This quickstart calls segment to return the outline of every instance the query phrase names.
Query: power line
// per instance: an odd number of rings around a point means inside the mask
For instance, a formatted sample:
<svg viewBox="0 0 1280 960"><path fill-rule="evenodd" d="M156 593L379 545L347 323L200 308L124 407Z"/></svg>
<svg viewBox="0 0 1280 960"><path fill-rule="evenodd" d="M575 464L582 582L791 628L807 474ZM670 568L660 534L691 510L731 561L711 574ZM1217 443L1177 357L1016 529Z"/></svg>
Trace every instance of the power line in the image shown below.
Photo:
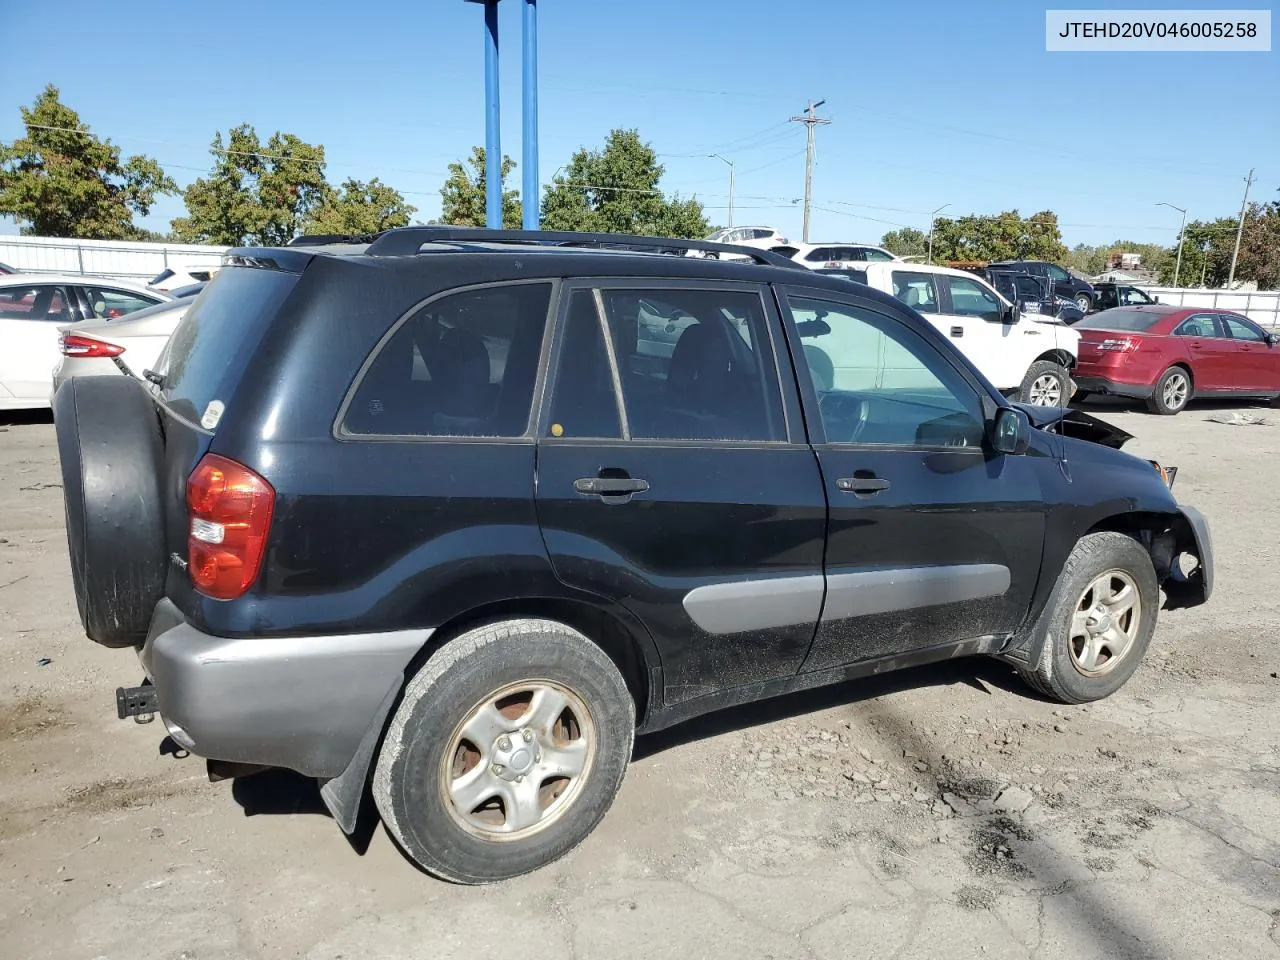
<svg viewBox="0 0 1280 960"><path fill-rule="evenodd" d="M815 102L810 101L803 116L792 116L789 122L800 122L806 126L806 151L805 184L802 242L809 242L810 213L812 196L812 173L815 144L815 126L830 124L830 119L816 117L815 109L825 103L825 99Z"/></svg>

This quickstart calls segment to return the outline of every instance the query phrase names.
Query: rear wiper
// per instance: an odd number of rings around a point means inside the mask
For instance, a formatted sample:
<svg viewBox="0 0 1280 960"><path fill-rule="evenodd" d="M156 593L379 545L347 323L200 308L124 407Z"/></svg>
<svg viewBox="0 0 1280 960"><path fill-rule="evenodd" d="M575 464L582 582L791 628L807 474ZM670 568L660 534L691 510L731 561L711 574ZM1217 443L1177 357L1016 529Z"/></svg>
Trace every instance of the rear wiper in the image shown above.
<svg viewBox="0 0 1280 960"><path fill-rule="evenodd" d="M143 369L143 375L146 380L163 389L165 385L166 378L164 374L155 372L149 369Z"/></svg>

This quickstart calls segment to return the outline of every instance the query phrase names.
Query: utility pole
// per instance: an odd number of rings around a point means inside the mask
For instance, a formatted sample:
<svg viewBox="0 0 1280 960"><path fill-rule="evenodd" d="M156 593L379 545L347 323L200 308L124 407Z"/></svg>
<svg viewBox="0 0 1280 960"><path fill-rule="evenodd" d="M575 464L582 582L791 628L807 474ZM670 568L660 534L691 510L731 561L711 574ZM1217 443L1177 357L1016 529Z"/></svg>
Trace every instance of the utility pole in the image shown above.
<svg viewBox="0 0 1280 960"><path fill-rule="evenodd" d="M791 117L789 121L805 123L807 131L806 166L802 240L807 243L809 239L809 233L812 190L812 171L815 145L814 140L815 126L831 123L830 119L818 118L815 114L815 110L824 104L825 100L808 103L805 115Z"/></svg>
<svg viewBox="0 0 1280 960"><path fill-rule="evenodd" d="M933 264L932 255L932 248L934 229L937 214L951 204L947 203L932 211L928 239L928 253L927 262Z"/></svg>
<svg viewBox="0 0 1280 960"><path fill-rule="evenodd" d="M1246 184L1237 233L1226 289L1230 290L1232 286L1241 242L1248 201L1248 195L1253 179L1254 170L1251 169L1246 180Z"/></svg>
<svg viewBox="0 0 1280 960"><path fill-rule="evenodd" d="M1186 210L1170 203L1164 202L1158 202L1157 205L1167 206L1181 213L1182 219L1179 234L1179 240L1177 252L1177 257L1175 269L1174 285L1175 289L1179 286L1180 266L1182 258L1185 229L1185 224L1187 212Z"/></svg>
<svg viewBox="0 0 1280 960"><path fill-rule="evenodd" d="M727 225L731 228L734 224L734 178L735 170L733 161L729 160L718 154L710 154L709 158L718 159L727 164L729 168L729 188L728 211L728 220Z"/></svg>

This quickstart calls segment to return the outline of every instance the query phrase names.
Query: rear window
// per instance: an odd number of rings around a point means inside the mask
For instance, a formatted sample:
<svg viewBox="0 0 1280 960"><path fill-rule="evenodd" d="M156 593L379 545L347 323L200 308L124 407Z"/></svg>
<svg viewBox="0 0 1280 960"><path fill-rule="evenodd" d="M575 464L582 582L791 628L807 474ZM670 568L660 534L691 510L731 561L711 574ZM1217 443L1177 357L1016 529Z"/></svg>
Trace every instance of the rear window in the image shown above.
<svg viewBox="0 0 1280 960"><path fill-rule="evenodd" d="M1163 313L1131 308L1115 308L1098 313L1080 320L1073 326L1077 329L1094 329L1141 332L1149 329L1163 318Z"/></svg>
<svg viewBox="0 0 1280 960"><path fill-rule="evenodd" d="M276 313L298 280L298 275L270 269L241 267L221 269L191 306L171 338L156 365L163 374L162 396L174 412L211 430L215 428L229 394L239 380L271 317Z"/></svg>

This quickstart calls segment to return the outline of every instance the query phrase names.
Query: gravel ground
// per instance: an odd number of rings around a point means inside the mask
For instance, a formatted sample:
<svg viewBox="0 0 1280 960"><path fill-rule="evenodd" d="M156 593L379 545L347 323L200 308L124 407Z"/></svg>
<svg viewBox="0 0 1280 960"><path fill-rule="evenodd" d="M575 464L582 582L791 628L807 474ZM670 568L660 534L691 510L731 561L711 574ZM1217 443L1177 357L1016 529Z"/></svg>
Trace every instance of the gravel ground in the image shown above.
<svg viewBox="0 0 1280 960"><path fill-rule="evenodd" d="M959 661L739 708L640 740L619 799L598 831L571 857L534 875L487 888L451 887L416 872L373 823L352 843L328 820L312 782L281 773L210 784L201 762L165 752L160 728L116 721L113 691L141 676L131 653L96 648L80 632L68 575L53 428L38 416L0 421L0 921L5 956L28 958L487 958L868 957L1277 958L1280 954L1280 599L1276 530L1280 528L1280 412L1254 409L1266 425L1225 425L1206 421L1233 408L1197 406L1177 418L1156 418L1119 405L1089 408L1137 436L1130 450L1180 466L1177 493L1210 516L1218 554L1216 594L1209 606L1164 614L1144 666L1119 695L1090 707L1064 708L1033 698L995 661Z"/></svg>

